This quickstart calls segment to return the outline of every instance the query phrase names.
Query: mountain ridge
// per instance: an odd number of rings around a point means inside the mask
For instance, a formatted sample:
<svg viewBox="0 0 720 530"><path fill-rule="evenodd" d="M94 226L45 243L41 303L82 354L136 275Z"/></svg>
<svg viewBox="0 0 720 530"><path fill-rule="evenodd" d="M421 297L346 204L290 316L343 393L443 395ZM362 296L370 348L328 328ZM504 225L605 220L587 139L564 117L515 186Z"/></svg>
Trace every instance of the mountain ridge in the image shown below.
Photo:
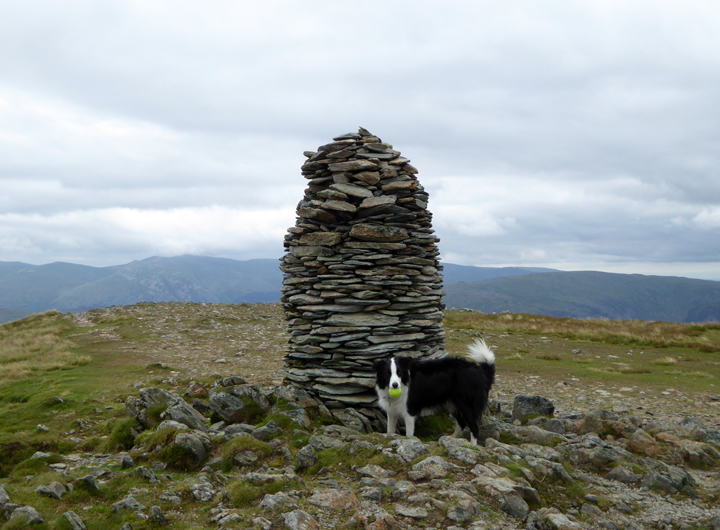
<svg viewBox="0 0 720 530"><path fill-rule="evenodd" d="M0 323L52 309L64 312L80 312L96 308L145 302L176 301L231 304L277 302L281 296L282 276L277 259L238 260L201 256L186 255L173 257L152 257L120 265L97 267L60 262L43 265L31 265L19 262L0 262ZM468 308L490 313L504 311L584 318L667 320L682 322L698 322L720 320L720 282L676 277L617 274L588 271L567 272L541 268L506 267L477 267L443 263L447 307Z"/></svg>

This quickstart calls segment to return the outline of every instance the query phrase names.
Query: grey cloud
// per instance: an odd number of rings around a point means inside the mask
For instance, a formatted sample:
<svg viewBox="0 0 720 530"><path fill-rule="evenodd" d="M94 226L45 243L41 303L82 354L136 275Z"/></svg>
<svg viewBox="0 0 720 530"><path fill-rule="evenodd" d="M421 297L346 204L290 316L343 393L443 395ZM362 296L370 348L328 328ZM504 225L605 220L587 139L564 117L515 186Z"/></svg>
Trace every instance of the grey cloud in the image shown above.
<svg viewBox="0 0 720 530"><path fill-rule="evenodd" d="M231 234L202 246L191 232L184 246L165 232L176 225L165 217L156 237L166 248L134 233L103 233L100 226L57 240L50 226L39 224L36 230L12 224L7 216L77 214L91 221L108 208L125 208L132 214L177 210L202 212L211 207L291 211L303 193L302 152L326 143L332 136L365 126L411 158L429 192L443 252L475 264L611 263L626 262L720 262L719 240L720 166L717 150L720 135L718 9L692 0L680 6L650 2L573 2L498 4L494 2L396 2L334 3L315 8L285 2L200 4L193 2L45 2L0 5L0 28L6 43L0 50L0 236L16 245L5 245L0 260L22 257L21 247L48 258L83 247L88 255L145 255L176 249L235 257L279 248L281 242Z"/></svg>

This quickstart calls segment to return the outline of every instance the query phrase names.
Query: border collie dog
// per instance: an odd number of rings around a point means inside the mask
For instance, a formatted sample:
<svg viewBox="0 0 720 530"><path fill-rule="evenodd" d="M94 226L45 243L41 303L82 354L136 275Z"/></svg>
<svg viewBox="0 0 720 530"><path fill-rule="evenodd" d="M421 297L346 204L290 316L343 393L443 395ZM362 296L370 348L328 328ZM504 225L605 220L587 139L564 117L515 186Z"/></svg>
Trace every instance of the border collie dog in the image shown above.
<svg viewBox="0 0 720 530"><path fill-rule="evenodd" d="M495 356L483 340L477 340L468 347L467 358L447 357L435 360L422 361L407 357L395 357L374 361L373 368L376 373L376 389L380 408L387 413L387 434L394 434L398 418L403 418L407 437L414 436L416 418L424 411L446 411L455 418L455 431L452 436L457 437L466 426L470 429L472 445L477 445L479 420L488 403L488 396L495 377Z"/></svg>

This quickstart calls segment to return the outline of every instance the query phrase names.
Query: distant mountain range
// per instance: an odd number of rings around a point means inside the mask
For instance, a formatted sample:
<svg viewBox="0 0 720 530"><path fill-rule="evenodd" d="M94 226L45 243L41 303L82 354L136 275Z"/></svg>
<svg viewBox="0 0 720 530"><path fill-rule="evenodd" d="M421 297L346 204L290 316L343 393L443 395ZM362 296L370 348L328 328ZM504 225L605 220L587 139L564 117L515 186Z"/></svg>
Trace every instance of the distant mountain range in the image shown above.
<svg viewBox="0 0 720 530"><path fill-rule="evenodd" d="M32 313L55 309L62 312L80 312L95 308L146 302L179 301L214 303L275 302L279 299L282 279L278 260L262 259L244 261L188 255L168 258L154 257L113 267L94 267L65 263L55 263L37 266L16 262L0 262L0 322L10 321ZM443 264L447 307L468 308L489 313L507 311L577 318L637 319L694 322L720 320L720 282L671 277L614 274L595 272L567 272L538 268L490 268Z"/></svg>

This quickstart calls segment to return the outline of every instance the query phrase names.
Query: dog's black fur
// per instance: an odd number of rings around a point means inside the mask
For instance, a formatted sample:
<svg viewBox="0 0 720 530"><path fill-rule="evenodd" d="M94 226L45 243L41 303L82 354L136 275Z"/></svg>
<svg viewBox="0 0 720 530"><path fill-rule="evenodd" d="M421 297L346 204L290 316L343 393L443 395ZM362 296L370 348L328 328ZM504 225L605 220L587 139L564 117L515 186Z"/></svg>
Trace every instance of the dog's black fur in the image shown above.
<svg viewBox="0 0 720 530"><path fill-rule="evenodd" d="M482 340L477 342L469 347L468 358L447 357L436 360L422 361L406 357L396 357L375 361L373 368L377 377L376 388L380 406L388 415L388 433L394 433L398 417L402 417L405 423L407 436L413 436L415 419L425 410L443 410L453 415L456 422L455 437L466 427L470 428L471 441L475 444L479 435L478 422L487 406L489 392L494 382L495 374L494 355ZM389 388L402 388L401 396L393 399L389 394Z"/></svg>

